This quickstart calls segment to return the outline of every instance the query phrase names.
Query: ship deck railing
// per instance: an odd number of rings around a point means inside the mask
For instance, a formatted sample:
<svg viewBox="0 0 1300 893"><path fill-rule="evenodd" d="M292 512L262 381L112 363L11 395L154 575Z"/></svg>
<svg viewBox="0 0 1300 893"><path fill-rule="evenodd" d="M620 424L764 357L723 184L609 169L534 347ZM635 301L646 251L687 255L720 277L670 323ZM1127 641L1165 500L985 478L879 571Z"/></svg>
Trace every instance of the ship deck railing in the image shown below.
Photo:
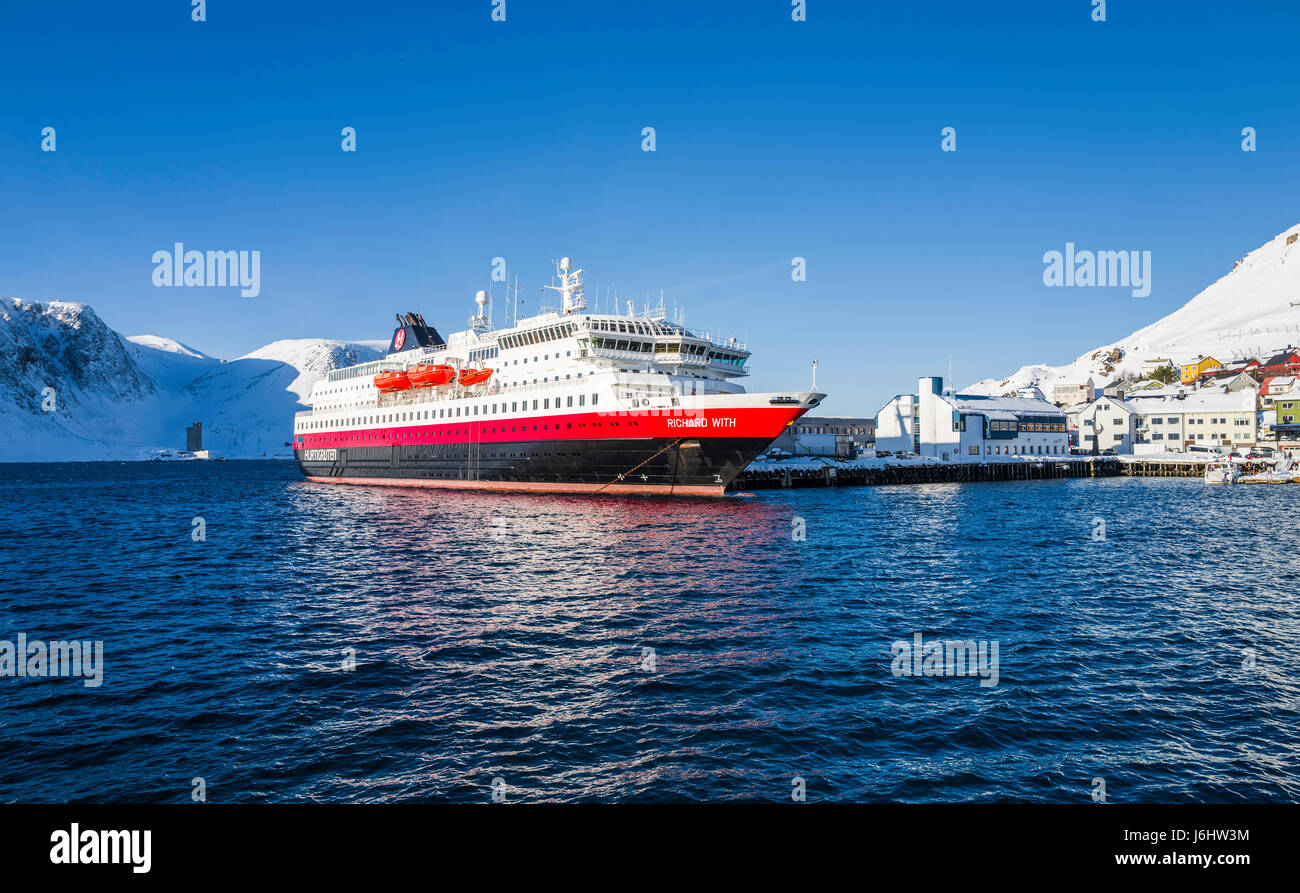
<svg viewBox="0 0 1300 893"><path fill-rule="evenodd" d="M579 386L592 375L586 375L581 378L559 379L511 385L491 384L487 389L439 386L415 389L380 395L375 401L328 408L317 411L311 409L295 412L294 419L335 411L344 412L355 409L403 407L429 403L434 404L460 399L500 397L571 386ZM617 376L632 374L643 375L643 372L625 373L615 371L616 399L663 399L690 396L675 388L671 390L654 386L641 387L618 380Z"/></svg>

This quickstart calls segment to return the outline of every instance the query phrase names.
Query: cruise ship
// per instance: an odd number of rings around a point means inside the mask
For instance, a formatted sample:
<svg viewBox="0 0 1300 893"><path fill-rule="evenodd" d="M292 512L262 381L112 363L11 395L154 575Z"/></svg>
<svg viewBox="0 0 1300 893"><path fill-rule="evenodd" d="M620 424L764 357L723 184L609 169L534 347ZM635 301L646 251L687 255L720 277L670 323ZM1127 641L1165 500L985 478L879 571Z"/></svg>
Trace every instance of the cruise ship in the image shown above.
<svg viewBox="0 0 1300 893"><path fill-rule="evenodd" d="M331 371L313 386L307 410L295 416L293 453L305 478L315 482L522 491L716 496L789 425L825 398L814 391L751 394L737 381L748 374L749 351L734 338L722 338L670 321L662 307L625 314L589 313L583 291L582 273L565 257L556 264L555 307L494 329L486 291L476 294L477 311L464 330L445 339L417 313L400 314L385 358Z"/></svg>

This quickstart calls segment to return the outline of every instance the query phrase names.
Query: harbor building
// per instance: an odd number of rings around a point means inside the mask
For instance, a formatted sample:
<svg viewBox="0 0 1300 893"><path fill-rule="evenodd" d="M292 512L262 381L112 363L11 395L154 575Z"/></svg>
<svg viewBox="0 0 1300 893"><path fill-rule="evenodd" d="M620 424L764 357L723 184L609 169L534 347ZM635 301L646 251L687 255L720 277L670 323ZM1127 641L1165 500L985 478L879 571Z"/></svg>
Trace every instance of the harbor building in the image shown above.
<svg viewBox="0 0 1300 893"><path fill-rule="evenodd" d="M199 452L203 450L202 441L202 423L197 421L186 429L186 451L193 453Z"/></svg>
<svg viewBox="0 0 1300 893"><path fill-rule="evenodd" d="M781 450L795 456L819 456L837 458L853 458L874 445L875 435L875 420L870 418L828 417L813 417L805 416L787 427L783 433L773 442L772 448Z"/></svg>
<svg viewBox="0 0 1300 893"><path fill-rule="evenodd" d="M1082 451L1096 454L1111 450L1117 453L1133 453L1137 434L1139 416L1132 403L1111 397L1102 397L1095 402L1071 409L1074 426L1078 432L1078 446Z"/></svg>
<svg viewBox="0 0 1300 893"><path fill-rule="evenodd" d="M1246 451L1256 446L1258 422L1255 391L1248 389L1228 392L1216 389L1178 390L1158 396L1144 396L1128 402L1138 415L1133 452L1141 454L1198 449Z"/></svg>
<svg viewBox="0 0 1300 893"><path fill-rule="evenodd" d="M881 408L876 417L876 449L894 452L909 452L946 461L990 461L1022 455L1068 455L1067 419L1064 412L1044 398L1036 388L1022 388L1016 396L996 397L945 392L941 377L921 377L917 393L896 396Z"/></svg>

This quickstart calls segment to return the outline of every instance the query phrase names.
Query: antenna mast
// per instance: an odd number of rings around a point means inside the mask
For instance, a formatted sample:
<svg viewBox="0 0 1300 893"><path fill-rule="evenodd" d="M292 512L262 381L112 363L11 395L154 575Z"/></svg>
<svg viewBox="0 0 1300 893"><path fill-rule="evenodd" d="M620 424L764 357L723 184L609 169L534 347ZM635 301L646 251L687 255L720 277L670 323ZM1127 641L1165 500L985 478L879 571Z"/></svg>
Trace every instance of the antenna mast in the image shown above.
<svg viewBox="0 0 1300 893"><path fill-rule="evenodd" d="M562 295L562 309L564 314L568 314L583 310L587 307L583 292L582 269L571 270L571 261L569 257L562 257L557 265L557 274L560 281L560 286L543 286L545 288L557 291Z"/></svg>

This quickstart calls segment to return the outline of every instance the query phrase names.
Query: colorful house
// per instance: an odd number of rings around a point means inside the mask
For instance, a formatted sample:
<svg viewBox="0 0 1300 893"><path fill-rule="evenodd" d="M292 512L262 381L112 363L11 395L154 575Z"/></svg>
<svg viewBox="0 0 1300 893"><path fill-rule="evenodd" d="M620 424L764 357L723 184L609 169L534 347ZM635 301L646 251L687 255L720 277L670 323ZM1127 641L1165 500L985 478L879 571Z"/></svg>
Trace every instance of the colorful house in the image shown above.
<svg viewBox="0 0 1300 893"><path fill-rule="evenodd" d="M1263 362L1255 372L1262 377L1269 377L1281 375L1293 376L1300 375L1300 351L1289 347L1276 353Z"/></svg>
<svg viewBox="0 0 1300 893"><path fill-rule="evenodd" d="M1198 381L1202 375L1224 368L1220 362L1209 356L1199 356L1190 363L1181 365L1181 380L1183 384L1192 384Z"/></svg>
<svg viewBox="0 0 1300 893"><path fill-rule="evenodd" d="M1276 420L1270 428L1279 445L1292 447L1300 443L1300 387L1296 387L1289 391L1275 396L1274 401Z"/></svg>

